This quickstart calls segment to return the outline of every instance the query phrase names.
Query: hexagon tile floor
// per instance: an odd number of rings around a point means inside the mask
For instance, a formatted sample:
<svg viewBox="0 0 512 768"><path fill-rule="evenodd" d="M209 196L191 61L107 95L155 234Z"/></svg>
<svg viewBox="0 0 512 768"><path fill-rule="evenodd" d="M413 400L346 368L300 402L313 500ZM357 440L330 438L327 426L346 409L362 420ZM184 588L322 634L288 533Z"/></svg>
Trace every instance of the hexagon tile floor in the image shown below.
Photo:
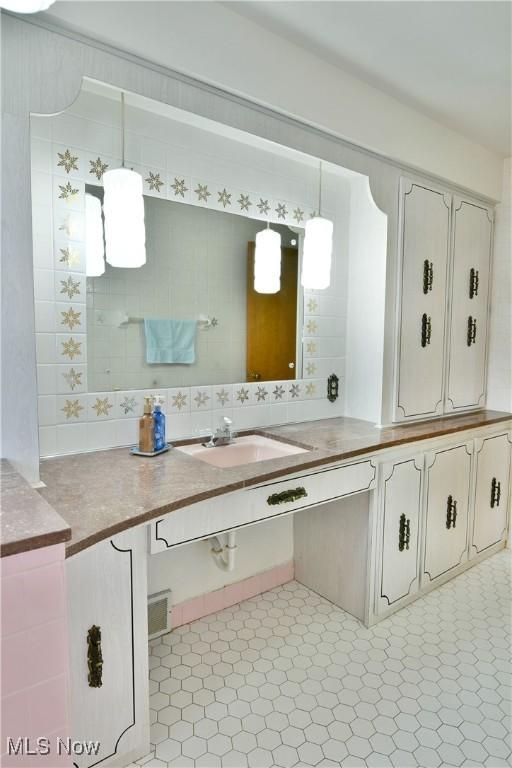
<svg viewBox="0 0 512 768"><path fill-rule="evenodd" d="M434 768L438 766L510 766L510 607L509 576L510 553L499 553L369 630L346 613L295 581L177 630L150 644L150 679L153 752L135 764L147 768L166 766L223 766L263 768L269 766L386 766Z"/></svg>

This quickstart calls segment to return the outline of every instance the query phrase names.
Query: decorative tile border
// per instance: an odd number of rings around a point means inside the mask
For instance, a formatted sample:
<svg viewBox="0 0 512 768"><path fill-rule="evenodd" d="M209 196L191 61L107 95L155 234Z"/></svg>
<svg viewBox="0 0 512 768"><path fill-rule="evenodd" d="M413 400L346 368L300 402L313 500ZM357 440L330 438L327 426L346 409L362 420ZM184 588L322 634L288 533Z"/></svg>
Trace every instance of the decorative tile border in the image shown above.
<svg viewBox="0 0 512 768"><path fill-rule="evenodd" d="M143 397L152 390L87 393L87 294L84 245L84 204L85 184L101 186L105 171L120 164L120 160L104 153L52 142L47 139L37 139L39 153L46 152L51 175L34 169L42 184L34 185L33 207L50 211L53 264L34 247L37 352L41 456L126 445L136 440L136 423L142 412ZM307 291L304 300L303 380L295 381L231 384L165 389L165 409L172 425L169 434L175 437L189 437L216 428L219 414L227 413L242 420L241 428L298 420L295 404L308 400L316 401L315 411L309 409L307 418L320 418L333 414L325 408L326 379L341 358L338 339L332 334L333 322L338 320L332 297ZM276 198L266 192L242 189L204 177L199 178L159 167L127 163L143 175L144 194L291 226L302 226L314 212L307 203ZM52 200L47 200L47 190L52 190Z"/></svg>

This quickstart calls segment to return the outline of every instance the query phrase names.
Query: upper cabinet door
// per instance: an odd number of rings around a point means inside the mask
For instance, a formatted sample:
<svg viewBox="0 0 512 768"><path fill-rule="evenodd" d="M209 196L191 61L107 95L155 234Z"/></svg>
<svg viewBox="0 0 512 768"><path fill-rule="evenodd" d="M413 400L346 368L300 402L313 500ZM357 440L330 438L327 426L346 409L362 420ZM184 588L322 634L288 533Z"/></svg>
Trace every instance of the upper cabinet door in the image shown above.
<svg viewBox="0 0 512 768"><path fill-rule="evenodd" d="M447 270L449 251L451 204L451 195L402 178L400 185L400 245L398 341L396 383L395 420L402 421L407 419L440 414L443 410L443 381Z"/></svg>
<svg viewBox="0 0 512 768"><path fill-rule="evenodd" d="M453 258L450 336L446 411L451 411L483 406L485 402L487 330L489 281L492 239L492 216L490 211L486 208L455 197L453 208Z"/></svg>

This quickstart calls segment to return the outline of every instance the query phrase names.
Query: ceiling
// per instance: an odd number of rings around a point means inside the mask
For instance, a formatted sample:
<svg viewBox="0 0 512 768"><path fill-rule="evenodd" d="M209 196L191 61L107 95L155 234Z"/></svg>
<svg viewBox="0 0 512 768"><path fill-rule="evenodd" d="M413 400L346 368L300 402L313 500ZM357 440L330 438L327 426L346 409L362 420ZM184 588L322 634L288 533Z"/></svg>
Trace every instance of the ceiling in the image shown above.
<svg viewBox="0 0 512 768"><path fill-rule="evenodd" d="M445 0L441 2L361 1L325 2L321 0L297 2L274 0L270 2L224 2L229 8L306 49L317 56L373 85L435 119L505 156L511 155L511 40L512 6L511 2Z"/></svg>
<svg viewBox="0 0 512 768"><path fill-rule="evenodd" d="M218 5L265 28L346 72L368 83L440 123L460 133L504 157L511 156L511 41L512 5L511 1L477 0L408 1L404 0L285 0L228 0ZM131 2L73 2L67 1L54 4L45 15L62 24L73 17L75 28L125 48L126 30L123 23L110 28L110 36L103 32L108 5L116 7L116 18L124 18L122 8L140 4ZM173 27L173 14L182 3L169 1L147 4L143 34L137 40L136 53L155 60L155 47L151 41L160 38L162 29ZM192 2L189 7L197 9L198 24L190 31L191 39L207 39L209 32L200 25L202 2ZM229 50L211 53L229 60ZM160 51L160 57L173 53L169 50Z"/></svg>

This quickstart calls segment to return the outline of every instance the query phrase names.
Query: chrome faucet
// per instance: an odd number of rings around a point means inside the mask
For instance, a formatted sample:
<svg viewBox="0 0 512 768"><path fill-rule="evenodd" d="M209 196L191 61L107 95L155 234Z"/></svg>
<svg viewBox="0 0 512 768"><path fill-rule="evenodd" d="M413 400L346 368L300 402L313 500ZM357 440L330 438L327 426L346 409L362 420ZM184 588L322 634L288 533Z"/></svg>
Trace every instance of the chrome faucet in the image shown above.
<svg viewBox="0 0 512 768"><path fill-rule="evenodd" d="M236 433L231 430L232 420L225 416L223 419L223 427L219 427L214 435L212 434L208 442L201 443L204 447L211 448L228 445L232 443Z"/></svg>

